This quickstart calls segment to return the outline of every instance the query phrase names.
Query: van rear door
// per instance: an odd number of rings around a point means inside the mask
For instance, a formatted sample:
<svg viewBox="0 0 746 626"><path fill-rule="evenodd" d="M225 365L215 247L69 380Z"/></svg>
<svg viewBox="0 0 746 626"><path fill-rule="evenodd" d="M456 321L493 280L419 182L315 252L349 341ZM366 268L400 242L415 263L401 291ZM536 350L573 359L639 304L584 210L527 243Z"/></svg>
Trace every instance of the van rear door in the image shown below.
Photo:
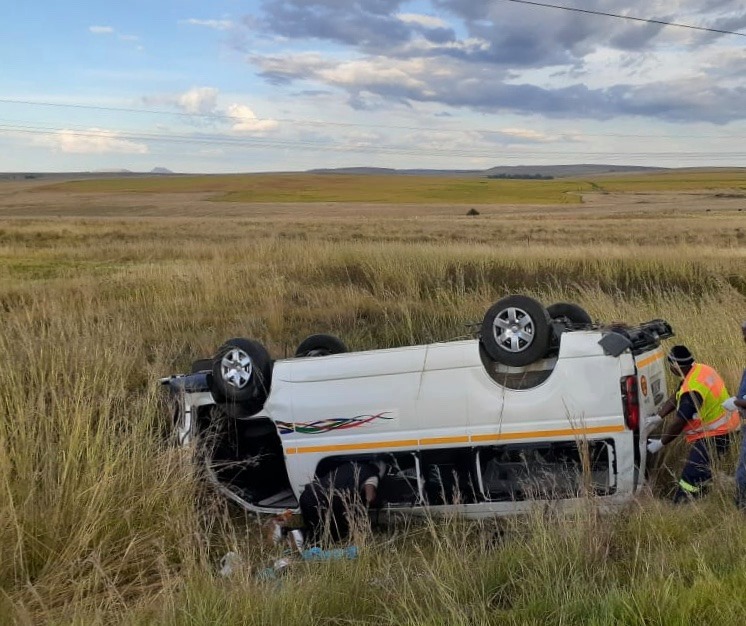
<svg viewBox="0 0 746 626"><path fill-rule="evenodd" d="M660 347L644 352L635 356L635 362L638 385L638 396L641 418L653 415L668 397L666 386L664 350Z"/></svg>
<svg viewBox="0 0 746 626"><path fill-rule="evenodd" d="M639 431L637 435L639 474L638 485L642 484L642 479L646 477L647 437L645 426L645 418L654 415L668 397L665 372L665 357L663 349L659 346L655 348L635 355L635 359L639 412Z"/></svg>

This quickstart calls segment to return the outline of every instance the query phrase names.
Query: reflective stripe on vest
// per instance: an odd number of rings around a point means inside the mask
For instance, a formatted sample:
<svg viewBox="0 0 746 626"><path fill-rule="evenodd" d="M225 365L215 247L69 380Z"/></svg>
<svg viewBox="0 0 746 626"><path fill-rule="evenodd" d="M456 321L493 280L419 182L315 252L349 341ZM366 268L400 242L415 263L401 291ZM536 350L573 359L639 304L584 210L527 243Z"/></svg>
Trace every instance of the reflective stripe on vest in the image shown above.
<svg viewBox="0 0 746 626"><path fill-rule="evenodd" d="M687 441L692 442L704 437L710 437L730 432L737 429L739 425L739 420L737 412L728 412L723 409L722 404L729 396L724 382L717 372L711 367L703 364L696 363L688 373L676 395L677 411L680 406L681 396L691 391L696 392L702 399L701 405L697 407L697 412L692 420L687 423L683 431Z"/></svg>
<svg viewBox="0 0 746 626"><path fill-rule="evenodd" d="M688 493L693 494L700 492L701 488L685 481L681 478L678 483L681 489Z"/></svg>

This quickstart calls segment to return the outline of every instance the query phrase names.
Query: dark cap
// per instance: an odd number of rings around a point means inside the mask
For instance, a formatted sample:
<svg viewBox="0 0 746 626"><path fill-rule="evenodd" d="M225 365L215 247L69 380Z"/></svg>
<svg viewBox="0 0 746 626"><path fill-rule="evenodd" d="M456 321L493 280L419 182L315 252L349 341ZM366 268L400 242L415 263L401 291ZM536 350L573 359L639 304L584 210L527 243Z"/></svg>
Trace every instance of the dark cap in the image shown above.
<svg viewBox="0 0 746 626"><path fill-rule="evenodd" d="M672 347L667 357L669 363L681 366L690 366L695 362L693 355L687 347L683 345L677 345Z"/></svg>

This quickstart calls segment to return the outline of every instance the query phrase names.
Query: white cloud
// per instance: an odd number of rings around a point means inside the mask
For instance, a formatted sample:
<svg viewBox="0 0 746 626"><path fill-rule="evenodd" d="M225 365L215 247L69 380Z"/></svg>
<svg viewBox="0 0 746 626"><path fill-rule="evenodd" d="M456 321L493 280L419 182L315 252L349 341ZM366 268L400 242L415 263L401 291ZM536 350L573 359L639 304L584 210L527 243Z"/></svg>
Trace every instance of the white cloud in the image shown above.
<svg viewBox="0 0 746 626"><path fill-rule="evenodd" d="M228 20L204 19L190 18L189 19L180 21L180 23L184 23L190 25L201 26L216 30L229 30L235 26L235 25L232 21Z"/></svg>
<svg viewBox="0 0 746 626"><path fill-rule="evenodd" d="M122 137L120 133L97 128L92 128L82 131L64 129L41 139L37 142L51 147L63 153L88 154L118 153L123 154L147 154L149 150L147 145L131 141Z"/></svg>
<svg viewBox="0 0 746 626"><path fill-rule="evenodd" d="M419 60L415 60L400 62L393 62L389 59L376 58L357 60L341 63L335 68L322 69L319 73L321 77L330 82L339 85L379 84L396 85L406 88L423 88L426 84L415 75L423 70L423 63Z"/></svg>
<svg viewBox="0 0 746 626"><path fill-rule="evenodd" d="M228 107L227 114L233 121L232 130L239 132L263 132L272 130L278 127L278 121L269 119L258 119L255 114L248 106L240 104L233 104Z"/></svg>
<svg viewBox="0 0 746 626"><path fill-rule="evenodd" d="M195 87L177 97L176 101L176 105L188 113L204 115L214 113L217 105L218 89L210 87Z"/></svg>
<svg viewBox="0 0 746 626"><path fill-rule="evenodd" d="M418 55L428 55L432 53L441 53L450 51L461 52L468 54L477 54L481 52L486 52L490 49L490 44L487 40L479 38L468 38L461 40L448 41L443 43L437 43L429 41L422 37L416 37L411 41L399 47L399 52L404 58Z"/></svg>
<svg viewBox="0 0 746 626"><path fill-rule="evenodd" d="M148 96L143 98L143 102L148 105L165 105L174 106L193 115L211 117L210 124L215 124L224 120L231 124L231 130L238 132L247 132L260 133L272 130L278 127L278 121L270 119L260 119L249 106L237 103L230 104L227 109L223 106L219 106L219 89L211 87L194 87L188 91L177 95Z"/></svg>
<svg viewBox="0 0 746 626"><path fill-rule="evenodd" d="M506 136L524 140L528 140L536 142L546 142L555 140L544 134L531 129L511 128L505 128L500 131L500 133Z"/></svg>
<svg viewBox="0 0 746 626"><path fill-rule="evenodd" d="M302 77L307 80L318 80L334 86L356 89L366 89L373 85L396 86L406 89L423 89L426 85L426 79L437 76L450 79L454 77L455 68L444 63L436 63L423 59L394 60L384 57L372 57L347 61L338 61L330 57L323 57L316 53L290 54L283 57L255 57L251 60L267 75L274 75L284 79L294 79Z"/></svg>
<svg viewBox="0 0 746 626"><path fill-rule="evenodd" d="M395 16L403 22L410 24L415 24L430 29L443 28L447 28L450 26L443 20L433 16L411 13L400 13Z"/></svg>
<svg viewBox="0 0 746 626"><path fill-rule="evenodd" d="M114 36L121 42L136 43L140 41L140 37L136 35L118 33L113 27L107 26L94 25L89 27L88 31L95 35ZM137 45L136 50L143 50L142 45Z"/></svg>

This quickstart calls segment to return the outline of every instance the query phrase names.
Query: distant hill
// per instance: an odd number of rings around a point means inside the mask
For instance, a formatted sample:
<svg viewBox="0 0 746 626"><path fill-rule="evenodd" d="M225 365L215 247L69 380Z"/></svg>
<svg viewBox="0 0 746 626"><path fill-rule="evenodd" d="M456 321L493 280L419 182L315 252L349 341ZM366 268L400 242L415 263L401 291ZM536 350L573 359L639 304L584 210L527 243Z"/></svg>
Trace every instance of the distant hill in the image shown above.
<svg viewBox="0 0 746 626"><path fill-rule="evenodd" d="M428 176L477 177L498 176L511 177L536 176L557 178L617 173L653 172L666 171L671 168L622 165L594 164L572 164L574 165L498 166L483 170L448 170L426 169L401 169L366 167L322 168L308 170L308 173L328 174L387 175L407 175Z"/></svg>
<svg viewBox="0 0 746 626"><path fill-rule="evenodd" d="M671 168L619 165L595 164L574 164L570 165L540 166L502 166L494 167L484 171L483 175L525 175L538 174L546 176L553 176L558 178L567 177L616 173L640 173L666 171Z"/></svg>
<svg viewBox="0 0 746 626"><path fill-rule="evenodd" d="M370 167L346 167L344 168L323 168L307 170L307 173L322 174L344 174L367 175L395 175L436 176L441 177L445 176L460 177L480 177L485 176L485 170L444 170L422 169L401 169Z"/></svg>
<svg viewBox="0 0 746 626"><path fill-rule="evenodd" d="M9 180L46 180L50 181L69 180L125 178L142 178L164 176L174 177L187 176L202 176L280 174L334 174L398 176L419 176L469 178L569 178L587 176L599 176L665 172L701 172L729 170L742 170L746 168L704 166L700 167L674 168L600 164L570 164L568 165L537 165L497 166L486 169L428 169L424 168L402 169L375 167L316 168L303 171L259 171L225 174L175 173L166 167L154 167L150 172L136 172L124 169L119 169L79 172L0 172L0 181Z"/></svg>
<svg viewBox="0 0 746 626"><path fill-rule="evenodd" d="M166 175L175 176L180 176L166 168L158 167L148 172L136 172L125 169L103 169L94 171L72 172L0 172L0 181L15 180L36 180L54 182L52 181L75 180L98 179L142 178Z"/></svg>

